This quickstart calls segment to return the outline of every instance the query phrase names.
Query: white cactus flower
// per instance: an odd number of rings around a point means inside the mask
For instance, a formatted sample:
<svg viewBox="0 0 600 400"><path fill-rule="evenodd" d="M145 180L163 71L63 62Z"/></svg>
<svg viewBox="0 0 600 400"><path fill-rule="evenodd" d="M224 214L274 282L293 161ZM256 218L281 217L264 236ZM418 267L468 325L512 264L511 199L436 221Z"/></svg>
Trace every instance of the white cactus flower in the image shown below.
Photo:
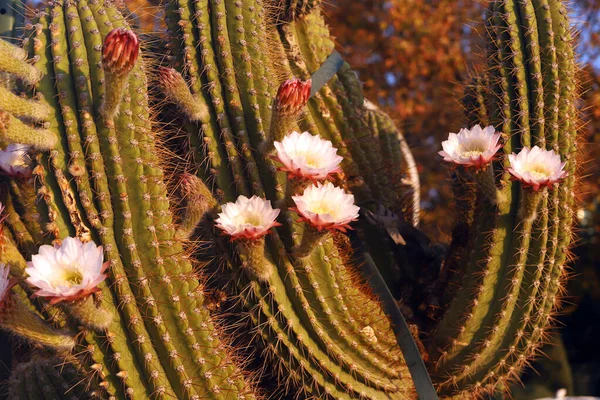
<svg viewBox="0 0 600 400"><path fill-rule="evenodd" d="M216 227L220 228L227 235L231 236L231 240L246 239L253 240L265 236L271 228L281 225L275 221L281 211L278 209L273 209L270 201L254 196L250 199L244 196L239 196L235 203L227 203L222 206L222 212L218 214L219 218L216 219Z"/></svg>
<svg viewBox="0 0 600 400"><path fill-rule="evenodd" d="M29 146L18 144L9 144L6 148L0 151L0 169L10 176L21 177L27 177L30 175L31 171L27 162L26 154L29 149Z"/></svg>
<svg viewBox="0 0 600 400"><path fill-rule="evenodd" d="M472 166L478 169L484 169L493 159L497 152L503 145L498 143L502 133L496 132L492 125L482 129L480 125L476 125L471 129L462 128L458 134L450 133L448 139L442 143L443 151L437 152L443 157L445 161L467 166Z"/></svg>
<svg viewBox="0 0 600 400"><path fill-rule="evenodd" d="M359 207L354 204L354 196L346 193L343 189L334 186L330 181L324 184L312 185L305 189L303 195L299 196L291 196L297 207L292 209L297 212L303 220L311 225L319 231L325 230L336 230L345 231L350 228L349 224L358 219Z"/></svg>
<svg viewBox="0 0 600 400"><path fill-rule="evenodd" d="M532 187L536 192L542 187L547 186L551 186L567 176L567 172L564 169L566 162L561 162L560 155L556 154L553 150L544 150L535 145L532 149L524 148L517 154L514 153L508 156L510 164L508 170L515 180L521 181L524 186Z"/></svg>
<svg viewBox="0 0 600 400"><path fill-rule="evenodd" d="M279 169L287 172L292 176L313 180L314 181L327 179L331 175L340 171L339 165L344 158L336 154L337 150L330 141L322 139L319 135L313 135L308 132L300 133L295 131L286 136L281 142L273 142L277 152L275 158L284 166Z"/></svg>
<svg viewBox="0 0 600 400"><path fill-rule="evenodd" d="M26 280L29 284L40 289L34 294L38 296L50 298L50 303L55 304L63 300L70 301L85 297L99 290L97 286L106 279L105 271L108 267L108 262L103 263L103 246L97 246L92 242L83 243L77 238L68 237L62 240L62 244L53 246L43 245L39 248L39 253L32 256L32 261L27 263L29 267L24 270L29 276Z"/></svg>
<svg viewBox="0 0 600 400"><path fill-rule="evenodd" d="M0 264L0 304L2 304L8 293L13 284L8 276L10 271L8 267L4 264Z"/></svg>

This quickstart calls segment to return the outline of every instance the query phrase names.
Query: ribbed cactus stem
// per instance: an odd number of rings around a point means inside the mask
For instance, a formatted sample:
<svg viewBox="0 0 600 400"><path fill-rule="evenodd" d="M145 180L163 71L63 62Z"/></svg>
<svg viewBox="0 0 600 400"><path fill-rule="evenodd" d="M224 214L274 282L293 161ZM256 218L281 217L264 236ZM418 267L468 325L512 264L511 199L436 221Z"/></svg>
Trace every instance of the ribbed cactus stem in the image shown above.
<svg viewBox="0 0 600 400"><path fill-rule="evenodd" d="M113 316L111 312L95 302L93 296L88 296L85 298L62 304L62 307L74 318L80 323L89 328L102 333L106 331L110 328L112 322Z"/></svg>
<svg viewBox="0 0 600 400"><path fill-rule="evenodd" d="M255 278L261 281L267 281L274 271L275 267L272 262L267 259L265 255L265 238L264 237L253 240L239 240L236 244L242 265L242 269L246 270L251 278Z"/></svg>
<svg viewBox="0 0 600 400"><path fill-rule="evenodd" d="M73 337L66 333L58 331L50 327L17 295L9 292L6 296L0 303L0 328L24 339L50 348L60 352L69 352L75 345L75 341Z"/></svg>
<svg viewBox="0 0 600 400"><path fill-rule="evenodd" d="M56 135L52 132L44 129L35 129L24 123L9 113L3 110L0 110L0 140L4 143L18 143L31 146L40 150L47 150L52 149L56 146L58 139Z"/></svg>
<svg viewBox="0 0 600 400"><path fill-rule="evenodd" d="M210 116L207 105L205 104L204 99L199 96L192 95L184 78L179 72L172 68L160 67L158 72L159 74L159 81L162 87L164 93L168 100L178 105L180 109L187 117L191 121L207 123Z"/></svg>
<svg viewBox="0 0 600 400"><path fill-rule="evenodd" d="M553 188L535 191L510 181L510 177L505 171L500 178L498 189L503 198L495 210L479 205L474 210L469 245L473 250L462 262L469 260L460 288L435 334L438 345L437 376L440 392L462 396L470 391L481 393L493 390L513 378L534 353L547 328L560 284L561 271L556 266L559 237L563 238L563 245L568 244L570 217L569 193L573 192L573 181L567 178ZM570 152L575 137L576 115L568 111L574 108L573 59L572 46L568 32L569 26L563 6L556 0L536 0L520 1L504 0L491 2L487 23L490 34L490 55L487 81L494 94L489 103L489 117L494 126L507 135L504 147L505 154L518 151L523 147L536 145L559 152L568 164L572 160ZM485 101L475 100L480 113ZM561 226L566 229L567 233L560 234ZM504 170L509 166L505 156Z"/></svg>

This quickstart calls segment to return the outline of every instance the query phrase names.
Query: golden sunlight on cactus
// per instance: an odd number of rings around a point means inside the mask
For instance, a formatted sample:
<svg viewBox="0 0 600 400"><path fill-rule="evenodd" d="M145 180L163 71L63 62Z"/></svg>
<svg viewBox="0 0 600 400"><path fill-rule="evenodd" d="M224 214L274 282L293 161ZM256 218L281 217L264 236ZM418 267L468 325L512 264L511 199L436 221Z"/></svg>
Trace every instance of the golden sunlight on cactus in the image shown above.
<svg viewBox="0 0 600 400"><path fill-rule="evenodd" d="M134 2L99 0L66 0L48 3L24 29L23 49L1 42L0 70L10 77L0 91L0 200L3 204L0 252L0 327L13 335L14 350L26 352L31 360L11 366L10 399L60 399L66 386L79 398L136 399L406 399L473 398L505 389L543 342L560 298L573 215L577 127L575 65L567 10L560 0L493 0L486 15L488 67L466 90L465 104L472 128L450 134L439 153L451 168L460 205L451 244L434 244L419 229L418 173L410 149L390 118L363 97L360 80L335 50L319 1L242 0L164 1L152 33L141 33L138 26L151 9Z"/></svg>

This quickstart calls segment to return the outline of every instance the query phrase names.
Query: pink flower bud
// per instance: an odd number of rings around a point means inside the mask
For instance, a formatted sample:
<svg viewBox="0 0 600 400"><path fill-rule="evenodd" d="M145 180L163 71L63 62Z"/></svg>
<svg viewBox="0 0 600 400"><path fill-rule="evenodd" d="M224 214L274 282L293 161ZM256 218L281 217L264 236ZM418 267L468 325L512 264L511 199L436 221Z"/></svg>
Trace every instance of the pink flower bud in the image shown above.
<svg viewBox="0 0 600 400"><path fill-rule="evenodd" d="M307 103L309 98L312 84L311 80L303 81L296 79L290 79L286 81L279 87L276 98L276 106L278 111L283 114L298 114Z"/></svg>
<svg viewBox="0 0 600 400"><path fill-rule="evenodd" d="M106 37L103 45L102 54L102 63L106 71L120 75L124 75L130 72L133 68L138 58L140 45L138 38L135 33L129 30L121 28L115 28Z"/></svg>

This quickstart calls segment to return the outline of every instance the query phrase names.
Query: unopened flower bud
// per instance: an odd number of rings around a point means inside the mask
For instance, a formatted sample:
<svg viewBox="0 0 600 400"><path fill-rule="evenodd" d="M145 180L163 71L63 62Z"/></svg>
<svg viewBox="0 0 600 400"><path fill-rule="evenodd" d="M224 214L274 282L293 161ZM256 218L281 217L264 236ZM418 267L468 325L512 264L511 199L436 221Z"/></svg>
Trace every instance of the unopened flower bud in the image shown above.
<svg viewBox="0 0 600 400"><path fill-rule="evenodd" d="M102 61L104 69L111 73L122 75L129 73L133 68L138 58L140 45L138 38L135 33L129 30L121 28L115 28L106 37L103 45L102 54Z"/></svg>
<svg viewBox="0 0 600 400"><path fill-rule="evenodd" d="M307 103L309 98L312 84L311 80L303 81L299 79L290 79L286 81L279 87L276 98L276 106L279 113L283 115L293 115L298 114Z"/></svg>

